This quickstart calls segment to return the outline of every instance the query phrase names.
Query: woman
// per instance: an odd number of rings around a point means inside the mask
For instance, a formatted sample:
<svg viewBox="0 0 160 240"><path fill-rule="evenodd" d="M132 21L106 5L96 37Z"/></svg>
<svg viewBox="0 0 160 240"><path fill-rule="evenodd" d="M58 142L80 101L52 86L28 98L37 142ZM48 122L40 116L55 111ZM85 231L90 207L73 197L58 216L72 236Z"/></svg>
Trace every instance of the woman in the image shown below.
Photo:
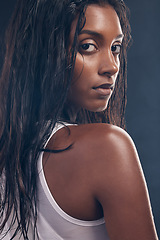
<svg viewBox="0 0 160 240"><path fill-rule="evenodd" d="M119 0L29 0L19 0L6 35L6 54L1 79L1 140L0 144L1 154L0 158L2 190L1 195L1 239L54 239L92 239L131 240L135 239L148 240L154 240L158 239L155 228L145 181L134 144L124 129L124 115L126 99L126 52L130 39L130 30L127 18L127 10L123 1Z"/></svg>

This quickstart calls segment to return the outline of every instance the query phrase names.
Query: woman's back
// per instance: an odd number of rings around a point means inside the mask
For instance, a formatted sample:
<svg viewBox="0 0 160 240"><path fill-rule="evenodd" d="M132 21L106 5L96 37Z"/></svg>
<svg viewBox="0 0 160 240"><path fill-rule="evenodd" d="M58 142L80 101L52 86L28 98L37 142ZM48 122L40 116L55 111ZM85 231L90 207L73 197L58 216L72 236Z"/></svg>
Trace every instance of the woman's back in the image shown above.
<svg viewBox="0 0 160 240"><path fill-rule="evenodd" d="M137 153L134 145L128 134L121 129L111 125L103 124L88 124L90 125L69 126L69 131L67 128L63 128L53 135L46 148L57 150L65 148L72 144L71 148L62 152L53 154L45 153L43 160L43 167L46 180L52 195L60 207L65 212L69 215L75 218L87 221L93 221L102 218L104 213L105 223L110 235L116 239L120 236L123 236L119 239L134 239L135 228L140 233L136 235L139 239L144 236L149 240L151 239L153 230L151 224L152 218L152 214L148 215L149 203L148 194L144 186L145 182ZM140 225L145 222L144 228ZM125 234L123 228L125 225ZM104 239L108 239L107 235Z"/></svg>
<svg viewBox="0 0 160 240"><path fill-rule="evenodd" d="M105 225L105 221L103 217L103 211L98 201L93 198L90 186L89 167L88 159L84 158L85 152L81 152L81 147L84 148L81 144L83 140L86 136L83 136L86 128L80 132L77 125L73 126L69 124L70 130L70 135L68 135L68 128L58 122L51 136L52 136L46 147L55 150L64 148L71 143L73 144L70 149L63 152L55 153L41 153L38 162L38 210L37 229L40 240L49 239L57 239L55 240L65 239L82 240L80 239L90 240L99 239L109 240ZM33 229L33 220L28 232L29 239L32 239ZM9 240L14 232L15 224L13 230L4 240ZM80 136L76 136L79 131ZM76 150L77 155L74 154ZM8 227L10 223L8 220Z"/></svg>
<svg viewBox="0 0 160 240"><path fill-rule="evenodd" d="M61 149L71 143L73 144L71 149L59 153L51 154L46 153L42 160L41 156L39 160L39 177L40 181L39 190L40 196L39 201L40 213L38 221L39 233L42 238L48 239L44 231L42 231L44 224L44 219L50 223L51 231L48 232L48 238L51 237L54 231L56 232L58 240L61 235L61 239L73 239L77 240L86 239L90 240L99 238L105 240L109 239L106 229L102 209L97 201L93 199L92 193L90 187L89 173L87 167L88 164L84 158L84 154L78 157L77 147L81 141L77 141L77 137L73 134L77 133L77 126L70 126L70 135L68 135L68 129L65 127L53 135L46 147L50 149ZM63 127L63 125L59 124L57 129ZM81 149L79 149L79 153L81 153ZM71 130L75 129L74 133ZM74 154L76 150L77 155Z"/></svg>
<svg viewBox="0 0 160 240"><path fill-rule="evenodd" d="M93 198L93 182L91 178L90 180L91 169L94 169L92 158L92 153L89 148L93 146L93 148L96 147L96 141L94 146L92 142L93 136L89 142L90 132L92 135L93 129L91 125L85 126L87 125L76 126L70 126L70 134L67 128L65 127L57 132L52 138L47 146L48 149L63 149L72 144L71 148L65 151L59 153L53 154L45 153L43 159L44 172L50 189L52 194L61 207L72 216L78 218L82 220L96 220L103 217L103 212L102 208L96 199Z"/></svg>

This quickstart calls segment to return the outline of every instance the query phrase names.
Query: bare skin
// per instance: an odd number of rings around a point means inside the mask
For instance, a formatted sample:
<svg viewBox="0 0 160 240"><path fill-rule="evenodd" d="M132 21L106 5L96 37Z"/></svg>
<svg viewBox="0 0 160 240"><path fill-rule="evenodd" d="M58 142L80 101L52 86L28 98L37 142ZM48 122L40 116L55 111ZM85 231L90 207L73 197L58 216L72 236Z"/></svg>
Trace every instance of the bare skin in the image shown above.
<svg viewBox="0 0 160 240"><path fill-rule="evenodd" d="M126 132L117 127L105 124L88 124L90 125L70 126L71 133L68 137L68 131L64 129L59 130L53 137L47 147L49 148L60 149L67 147L69 144L74 143L70 150L56 154L45 154L43 159L44 169L48 185L52 194L59 205L64 211L75 218L83 220L93 220L98 219L104 216L106 223L106 227L111 240L123 239L124 240L133 240L137 239L146 240L158 240L154 227L148 194L143 174L135 147L131 139Z"/></svg>
<svg viewBox="0 0 160 240"><path fill-rule="evenodd" d="M94 5L92 5L87 8L86 15L86 23L84 27L80 33L78 38L79 50L76 57L76 61L75 66L73 79L68 98L72 107L72 111L76 114L79 109L83 107L85 109L95 112L99 112L105 110L108 104L108 102L113 92L116 81L119 71L120 65L120 61L119 57L123 38L123 34L119 20L117 15L113 8L108 5L106 7L102 7ZM76 27L77 21L75 20L72 25L72 28L70 36L71 45L74 38L74 34Z"/></svg>
<svg viewBox="0 0 160 240"><path fill-rule="evenodd" d="M45 175L49 188L57 203L66 213L75 218L83 220L95 220L104 216L108 233L111 240L156 240L158 239L154 225L148 194L145 181L136 149L133 142L128 134L123 130L115 126L100 123L98 124L88 124L76 126L70 126L70 135L65 127L60 129L50 140L47 146L50 149L62 149L72 144L72 148L63 152L56 154L51 154L45 153L43 157L43 163ZM86 23L83 30L87 31L79 36L80 46L83 45L77 56L73 82L70 93L69 98L74 114L81 106L92 111L101 111L106 108L110 97L112 93L119 70L119 45L121 45L123 36L118 17L113 9L107 5L103 7L92 5L87 8L86 15ZM97 32L96 39L88 30ZM110 90L105 92L101 88ZM71 31L71 40L73 34ZM83 43L88 45L84 46Z"/></svg>

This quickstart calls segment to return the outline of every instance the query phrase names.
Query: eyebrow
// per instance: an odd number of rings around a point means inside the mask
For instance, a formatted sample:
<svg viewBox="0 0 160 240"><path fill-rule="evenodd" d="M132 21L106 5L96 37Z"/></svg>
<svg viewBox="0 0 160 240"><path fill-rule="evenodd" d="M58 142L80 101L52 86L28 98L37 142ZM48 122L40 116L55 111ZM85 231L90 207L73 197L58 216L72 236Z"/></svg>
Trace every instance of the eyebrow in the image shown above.
<svg viewBox="0 0 160 240"><path fill-rule="evenodd" d="M103 35L97 32L90 30L82 30L79 34L79 35L83 34L87 34L97 37L101 39L103 39ZM124 37L124 35L122 34L120 34L114 39L117 40Z"/></svg>
<svg viewBox="0 0 160 240"><path fill-rule="evenodd" d="M121 38L123 39L124 38L124 34L120 34L114 39L117 40Z"/></svg>

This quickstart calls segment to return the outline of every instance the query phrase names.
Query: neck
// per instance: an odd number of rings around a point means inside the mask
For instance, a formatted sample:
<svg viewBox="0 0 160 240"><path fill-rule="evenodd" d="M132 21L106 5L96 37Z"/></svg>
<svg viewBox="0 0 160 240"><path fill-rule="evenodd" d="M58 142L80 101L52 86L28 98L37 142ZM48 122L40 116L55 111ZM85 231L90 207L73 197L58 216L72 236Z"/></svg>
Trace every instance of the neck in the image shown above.
<svg viewBox="0 0 160 240"><path fill-rule="evenodd" d="M79 109L75 106L72 105L74 104L70 105L72 104L68 102L66 103L65 103L62 114L62 119L65 121L67 121L71 122L76 123L77 117L77 113L78 115Z"/></svg>

